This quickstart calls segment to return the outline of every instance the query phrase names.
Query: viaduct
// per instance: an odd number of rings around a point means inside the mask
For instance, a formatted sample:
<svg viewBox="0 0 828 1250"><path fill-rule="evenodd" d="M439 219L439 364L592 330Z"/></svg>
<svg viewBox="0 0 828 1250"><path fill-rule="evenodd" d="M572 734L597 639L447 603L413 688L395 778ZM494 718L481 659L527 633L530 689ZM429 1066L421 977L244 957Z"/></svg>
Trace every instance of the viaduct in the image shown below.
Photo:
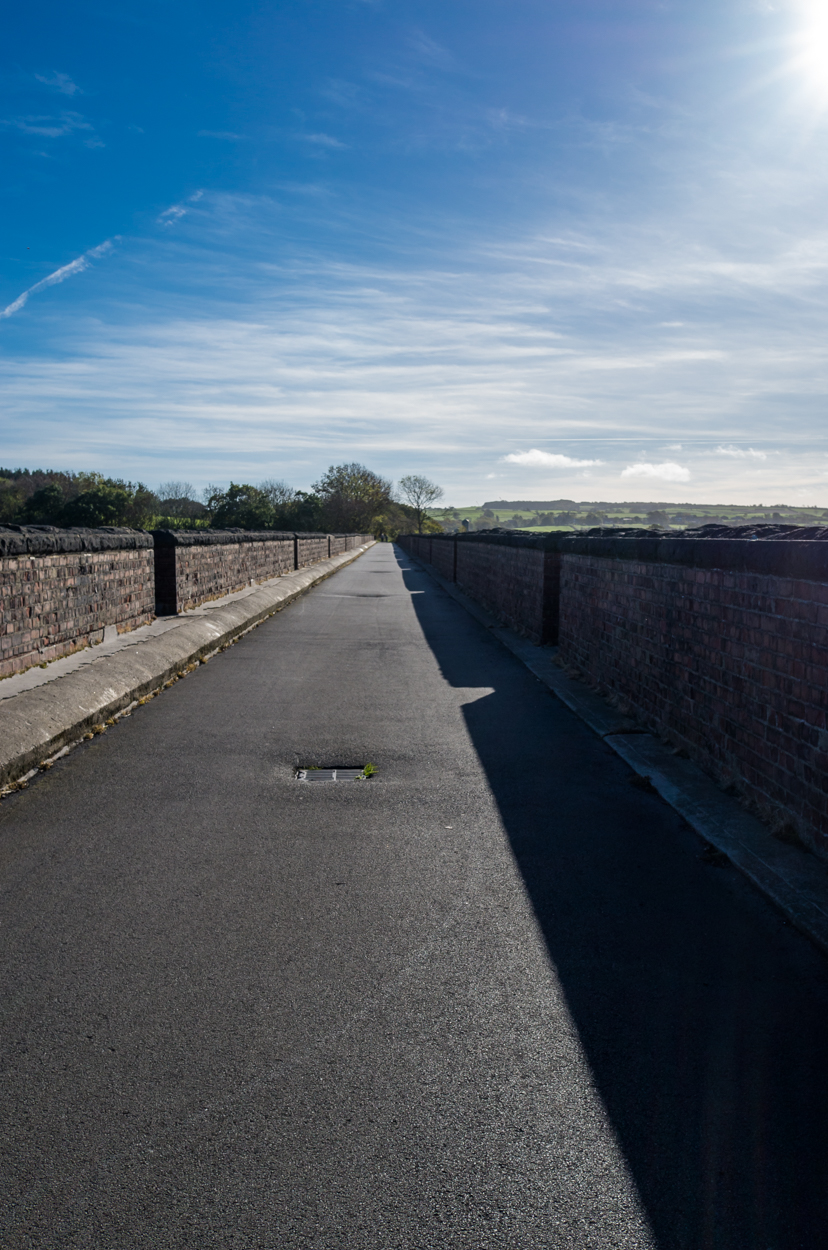
<svg viewBox="0 0 828 1250"><path fill-rule="evenodd" d="M682 536L637 533L413 535L378 544L367 534L192 533L0 528L3 628L0 640L0 1072L0 1245L17 1248L336 1250L604 1250L814 1250L824 1244L828 1209L828 719L828 544L823 531L772 527Z"/></svg>

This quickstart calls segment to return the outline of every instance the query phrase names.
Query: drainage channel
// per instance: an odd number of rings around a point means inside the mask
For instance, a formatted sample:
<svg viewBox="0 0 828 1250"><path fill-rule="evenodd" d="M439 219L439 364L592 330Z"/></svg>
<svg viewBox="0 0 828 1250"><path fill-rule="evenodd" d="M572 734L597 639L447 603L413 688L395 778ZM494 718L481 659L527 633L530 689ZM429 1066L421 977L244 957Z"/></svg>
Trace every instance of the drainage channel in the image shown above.
<svg viewBox="0 0 828 1250"><path fill-rule="evenodd" d="M361 767L317 767L297 768L295 776L298 781L311 783L330 782L364 781L369 779L376 774L375 765L367 764Z"/></svg>

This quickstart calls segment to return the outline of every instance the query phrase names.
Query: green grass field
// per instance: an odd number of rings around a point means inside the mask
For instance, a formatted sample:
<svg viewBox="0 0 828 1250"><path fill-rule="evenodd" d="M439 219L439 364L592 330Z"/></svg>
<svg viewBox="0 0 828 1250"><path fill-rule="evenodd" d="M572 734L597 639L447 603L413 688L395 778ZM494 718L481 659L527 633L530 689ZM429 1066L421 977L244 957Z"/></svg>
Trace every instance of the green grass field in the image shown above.
<svg viewBox="0 0 828 1250"><path fill-rule="evenodd" d="M777 524L828 525L828 510L814 507L804 508L783 505L761 506L674 504L633 504L577 503L565 508L540 509L518 508L511 506L485 509L481 506L433 508L429 515L449 532L463 528L463 522L468 520L469 528L476 530L497 527L547 532L604 526L646 529L654 525L661 529L681 530L711 523L731 524L766 523Z"/></svg>

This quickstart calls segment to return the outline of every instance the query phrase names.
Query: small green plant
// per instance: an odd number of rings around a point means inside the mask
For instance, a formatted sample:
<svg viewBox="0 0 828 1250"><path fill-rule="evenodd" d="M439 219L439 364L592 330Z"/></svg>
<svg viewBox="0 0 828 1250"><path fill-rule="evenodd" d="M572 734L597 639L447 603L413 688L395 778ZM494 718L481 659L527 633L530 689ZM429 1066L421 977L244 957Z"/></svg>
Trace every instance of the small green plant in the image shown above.
<svg viewBox="0 0 828 1250"><path fill-rule="evenodd" d="M362 777L365 779L369 779L377 773L377 769L375 765L370 762L363 767Z"/></svg>

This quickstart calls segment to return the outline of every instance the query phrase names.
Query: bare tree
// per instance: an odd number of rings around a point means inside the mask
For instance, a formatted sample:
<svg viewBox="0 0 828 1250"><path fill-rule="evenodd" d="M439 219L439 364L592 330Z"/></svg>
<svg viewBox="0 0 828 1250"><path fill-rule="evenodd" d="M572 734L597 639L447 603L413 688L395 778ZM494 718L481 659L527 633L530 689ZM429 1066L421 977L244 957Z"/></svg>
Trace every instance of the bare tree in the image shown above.
<svg viewBox="0 0 828 1250"><path fill-rule="evenodd" d="M260 483L259 489L267 498L275 510L279 511L294 502L296 495L295 490L284 481L279 479L266 479Z"/></svg>
<svg viewBox="0 0 828 1250"><path fill-rule="evenodd" d="M423 476L419 475L406 475L399 480L399 489L408 505L415 510L418 533L422 533L423 521L429 507L443 496L443 489Z"/></svg>
<svg viewBox="0 0 828 1250"><path fill-rule="evenodd" d="M173 481L169 481L161 484L155 493L157 498L162 501L171 500L179 500L183 499L194 500L197 498L195 489L189 482Z"/></svg>

